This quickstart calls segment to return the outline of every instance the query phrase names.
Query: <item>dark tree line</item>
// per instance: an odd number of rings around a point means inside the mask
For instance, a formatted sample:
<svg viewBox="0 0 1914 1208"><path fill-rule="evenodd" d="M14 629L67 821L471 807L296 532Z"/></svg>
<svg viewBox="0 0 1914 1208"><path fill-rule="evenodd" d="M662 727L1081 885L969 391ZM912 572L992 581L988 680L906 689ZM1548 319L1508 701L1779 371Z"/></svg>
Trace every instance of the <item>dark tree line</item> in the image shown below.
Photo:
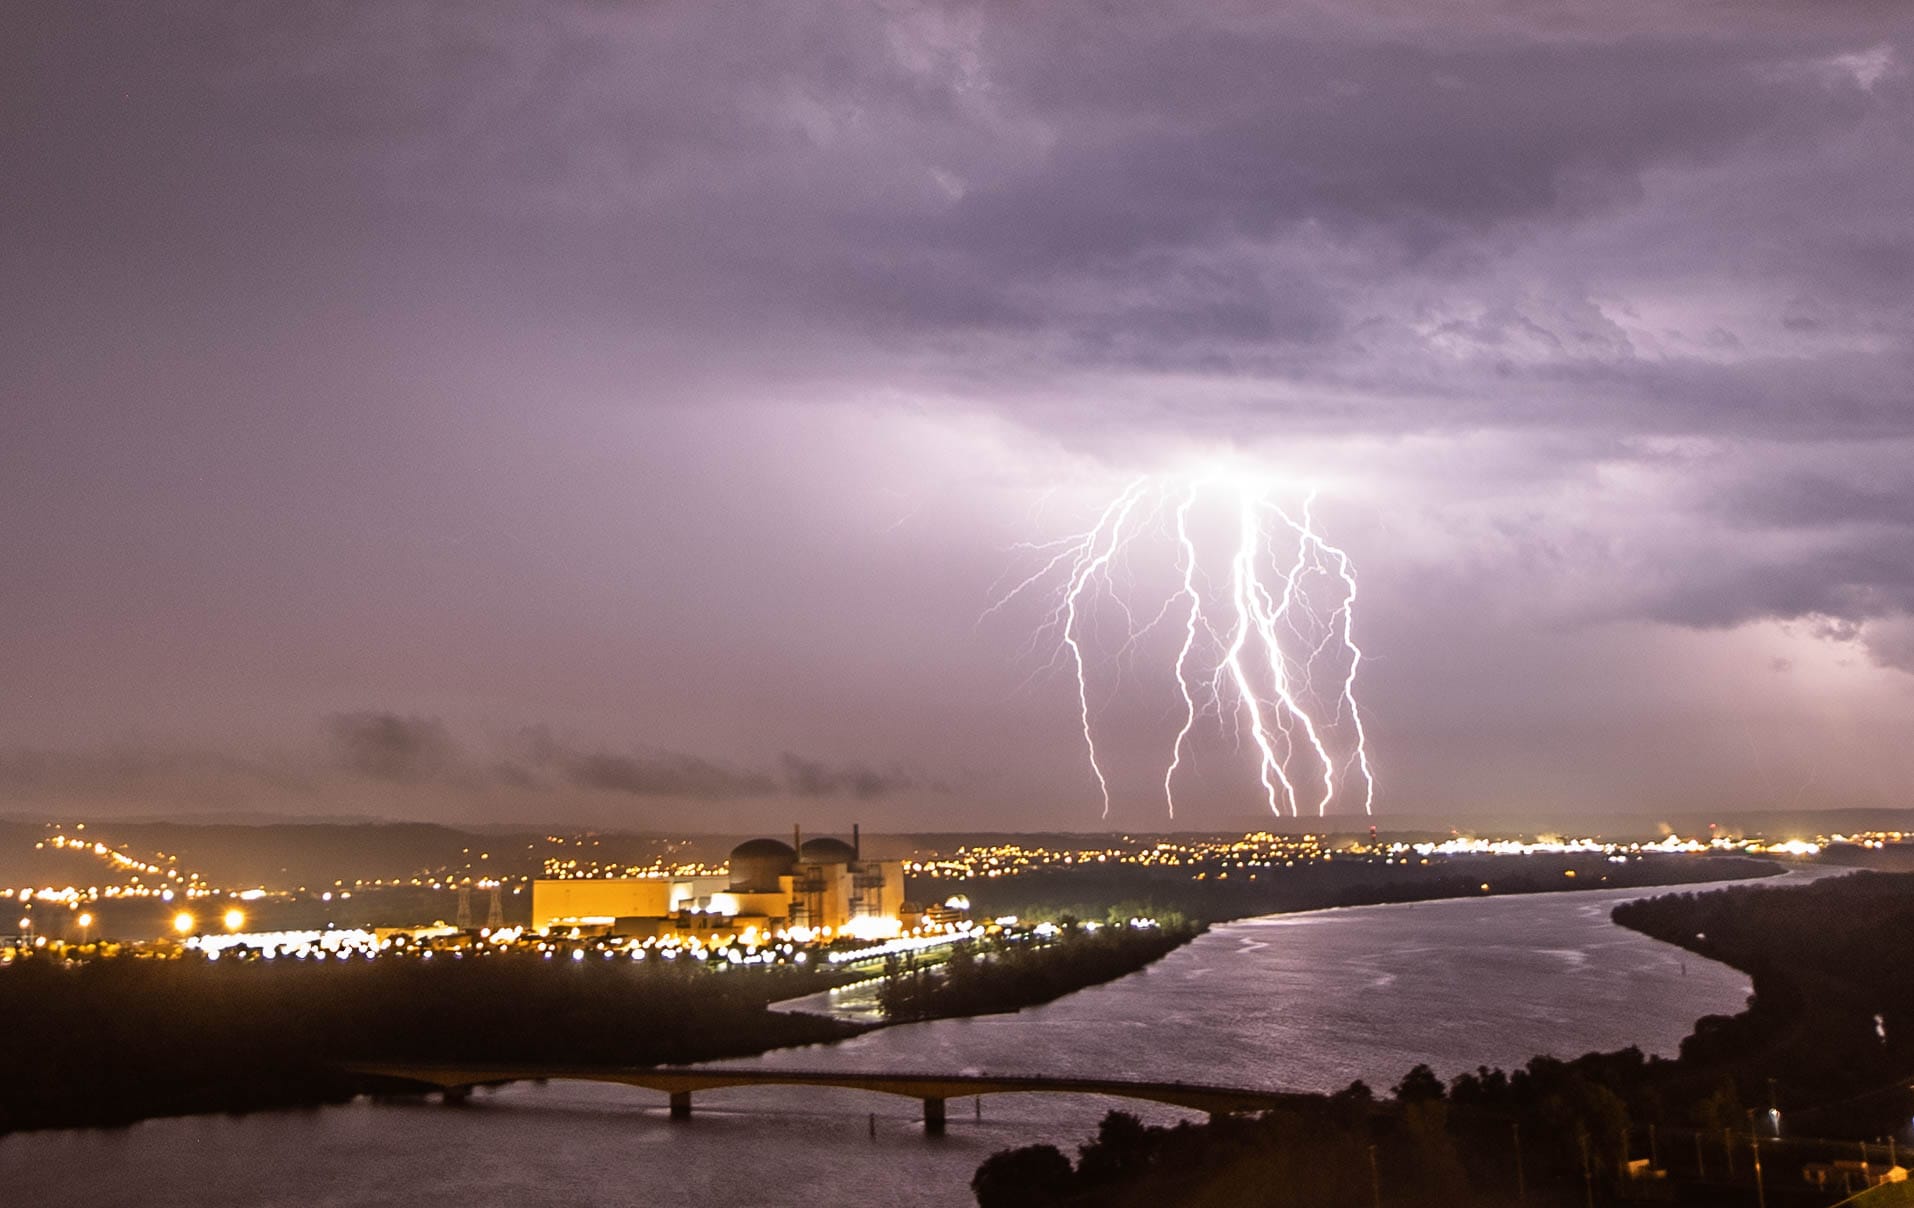
<svg viewBox="0 0 1914 1208"><path fill-rule="evenodd" d="M1286 911L1484 896L1483 883L1496 896L1569 890L1643 887L1771 876L1783 870L1771 861L1722 855L1653 855L1616 864L1598 853L1518 856L1453 856L1418 862L1385 863L1379 858L1340 856L1333 860L1266 869L1207 867L1084 866L965 881L914 879L911 893L929 901L962 891L980 916L1014 914L1029 918L1054 918L1066 913L1085 918L1174 915L1211 923Z"/></svg>
<svg viewBox="0 0 1914 1208"><path fill-rule="evenodd" d="M692 962L571 961L503 954L457 959L443 953L437 958L302 962L104 959L68 967L46 959L26 959L0 969L0 1034L8 1048L0 1089L0 1130L114 1124L150 1116L339 1102L372 1087L338 1068L351 1060L669 1064L748 1054L773 1047L838 1039L859 1029L829 1019L768 1011L767 1002L824 987L826 977L790 968L712 971Z"/></svg>

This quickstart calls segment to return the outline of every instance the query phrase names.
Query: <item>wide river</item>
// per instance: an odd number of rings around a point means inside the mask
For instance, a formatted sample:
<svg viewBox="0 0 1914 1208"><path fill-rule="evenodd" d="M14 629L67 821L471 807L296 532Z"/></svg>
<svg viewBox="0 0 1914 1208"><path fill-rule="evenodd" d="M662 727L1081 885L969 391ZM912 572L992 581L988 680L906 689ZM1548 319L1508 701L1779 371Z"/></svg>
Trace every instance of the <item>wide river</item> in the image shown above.
<svg viewBox="0 0 1914 1208"><path fill-rule="evenodd" d="M728 1064L815 1069L1054 1073L1296 1089L1336 1089L1359 1077L1383 1092L1419 1061L1447 1076L1482 1064L1516 1066L1538 1053L1566 1056L1635 1044L1652 1053L1671 1053L1699 1015L1738 1011L1750 988L1744 975L1610 924L1614 903L1655 891L1625 890L1387 905L1268 917L1221 926L1140 973L1019 1014L891 1027L833 1045L780 1051ZM424 1102L152 1121L121 1130L23 1134L0 1140L0 1206L199 1208L209 1204L285 1207L680 1204L972 1204L967 1180L985 1155L1011 1145L1051 1140L1069 1150L1112 1105L1164 1122L1178 1112L1084 1096L1006 1095L951 1102L948 1136L924 1138L915 1100L821 1088L749 1088L697 1094L691 1122L671 1122L659 1093L606 1085L555 1083L481 1093L462 1111Z"/></svg>

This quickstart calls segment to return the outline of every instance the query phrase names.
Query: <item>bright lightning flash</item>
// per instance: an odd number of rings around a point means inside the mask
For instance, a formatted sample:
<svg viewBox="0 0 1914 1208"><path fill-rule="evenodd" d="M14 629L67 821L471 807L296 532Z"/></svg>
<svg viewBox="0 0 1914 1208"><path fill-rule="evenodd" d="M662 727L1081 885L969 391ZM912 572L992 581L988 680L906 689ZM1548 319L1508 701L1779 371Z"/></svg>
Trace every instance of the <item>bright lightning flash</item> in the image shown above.
<svg viewBox="0 0 1914 1208"><path fill-rule="evenodd" d="M1353 637L1357 582L1351 558L1322 535L1312 515L1313 491L1293 513L1277 503L1267 482L1220 472L1194 478L1139 477L1108 503L1089 530L1046 544L1021 546L1039 565L986 608L986 619L1027 594L1049 593L1053 602L1038 626L1035 641L1054 640L1052 667L1066 664L1073 673L1078 721L1106 818L1113 801L1110 774L1098 745L1098 688L1109 679L1121 686L1126 668L1153 631L1174 615L1179 621L1173 665L1177 722L1161 783L1168 812L1175 817L1177 774L1189 764L1199 719L1211 713L1238 742L1247 731L1267 805L1274 814L1323 813L1358 798L1365 813L1373 812L1375 783L1355 689L1363 653ZM1152 615L1132 607L1138 565L1156 559L1168 593ZM1096 620L1110 615L1121 617L1119 641L1101 636ZM1224 539L1205 541L1202 520Z"/></svg>

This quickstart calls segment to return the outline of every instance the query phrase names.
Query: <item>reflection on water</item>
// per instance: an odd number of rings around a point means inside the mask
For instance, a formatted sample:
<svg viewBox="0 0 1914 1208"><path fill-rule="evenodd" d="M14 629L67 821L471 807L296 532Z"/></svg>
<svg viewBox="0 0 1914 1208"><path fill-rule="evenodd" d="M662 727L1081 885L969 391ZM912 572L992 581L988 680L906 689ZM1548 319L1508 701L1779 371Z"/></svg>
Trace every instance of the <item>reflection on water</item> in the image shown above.
<svg viewBox="0 0 1914 1208"><path fill-rule="evenodd" d="M898 1026L845 1041L722 1064L778 1068L1044 1073L1330 1090L1359 1077L1384 1090L1419 1061L1449 1075L1482 1064L1513 1066L1540 1052L1566 1056L1631 1044L1668 1054L1700 1014L1739 1010L1750 986L1744 976L1609 924L1610 907L1639 890L1367 907L1260 919L1222 926L1140 973L1019 1014ZM992 1150L1042 1139L1073 1146L1112 1105L1158 1120L1178 1118L1171 1110L1069 1096L1009 1095L950 1104L950 1134L931 1141L920 1135L915 1101L822 1088L747 1088L698 1094L690 1123L669 1121L660 1094L623 1087L554 1083L479 1094L470 1109L363 1103L317 1111L155 1121L116 1131L29 1134L0 1140L0 1204L149 1208L222 1204L309 1208L352 1205L456 1206L746 1202L763 1205L846 1202L847 1185L872 1202L966 1205L970 1172Z"/></svg>

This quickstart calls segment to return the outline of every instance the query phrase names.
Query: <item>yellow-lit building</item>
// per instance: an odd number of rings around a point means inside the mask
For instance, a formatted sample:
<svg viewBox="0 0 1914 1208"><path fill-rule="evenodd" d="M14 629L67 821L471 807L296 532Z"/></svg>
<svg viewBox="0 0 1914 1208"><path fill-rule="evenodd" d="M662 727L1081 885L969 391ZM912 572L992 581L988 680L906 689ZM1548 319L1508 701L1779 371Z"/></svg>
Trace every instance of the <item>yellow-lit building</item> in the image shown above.
<svg viewBox="0 0 1914 1208"><path fill-rule="evenodd" d="M624 877L620 878L536 879L532 885L532 928L539 931L573 927L602 930L612 927L621 919L666 917L727 885L723 878Z"/></svg>
<svg viewBox="0 0 1914 1208"><path fill-rule="evenodd" d="M637 936L711 936L756 930L761 933L850 934L875 938L899 933L904 899L904 862L893 860L863 860L854 830L852 842L818 836L794 846L769 838L747 840L731 852L728 877L535 880L532 898L533 929L542 931L571 928Z"/></svg>

